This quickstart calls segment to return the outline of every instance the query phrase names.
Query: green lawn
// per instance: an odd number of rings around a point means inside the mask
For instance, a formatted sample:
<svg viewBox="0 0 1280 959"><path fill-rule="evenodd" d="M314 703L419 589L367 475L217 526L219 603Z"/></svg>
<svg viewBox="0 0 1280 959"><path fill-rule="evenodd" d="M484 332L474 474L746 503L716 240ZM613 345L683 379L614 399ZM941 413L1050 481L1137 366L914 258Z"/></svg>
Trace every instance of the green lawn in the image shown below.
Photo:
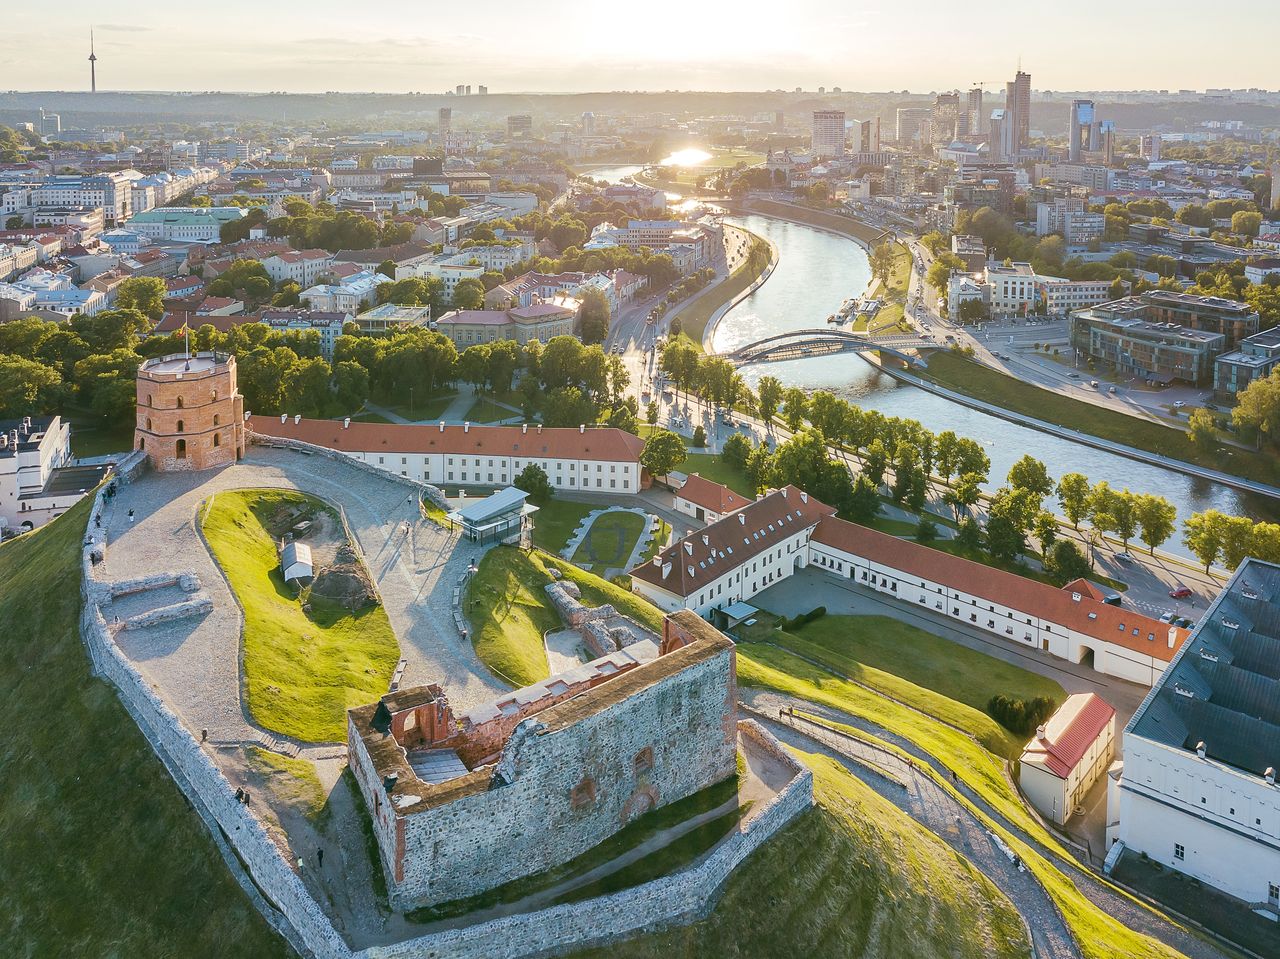
<svg viewBox="0 0 1280 959"><path fill-rule="evenodd" d="M991 369L951 351L940 351L930 355L928 371L920 375L945 387L994 404L1008 410L1150 452L1270 484L1280 483L1280 460L1273 456L1234 448L1219 447L1211 451L1202 450L1190 441L1183 430L1131 416L1055 393Z"/></svg>
<svg viewBox="0 0 1280 959"><path fill-rule="evenodd" d="M417 397L412 405L407 401L395 404L388 403L379 405L402 417L414 421L425 421L438 420L456 397L454 393L426 398Z"/></svg>
<svg viewBox="0 0 1280 959"><path fill-rule="evenodd" d="M813 754L797 754L813 770L816 806L746 860L731 876L716 910L704 921L578 954L576 959L693 959L709 955L720 959L847 959L853 955L865 959L1011 959L1028 955L1029 947L1022 923L1004 895L964 859L829 757Z"/></svg>
<svg viewBox="0 0 1280 959"><path fill-rule="evenodd" d="M272 512L282 506L310 504L326 511L329 507L303 494L282 490L240 490L217 494L204 512L202 528L212 550L244 609L243 666L247 707L254 721L266 728L307 742L332 742L346 740L346 709L370 702L385 693L400 651L385 610L380 605L354 613L313 596L310 613L304 611L294 591L281 577L275 542L265 525Z"/></svg>
<svg viewBox="0 0 1280 959"><path fill-rule="evenodd" d="M285 958L294 954L253 908L230 874L202 823L161 764L108 683L92 676L77 624L80 610L80 545L92 504L87 498L51 524L0 547L0 692L10 708L0 738L0 862L5 863L5 881L0 884L0 935L10 956L148 957L152 959L190 959L226 956L231 942L236 955Z"/></svg>
<svg viewBox="0 0 1280 959"><path fill-rule="evenodd" d="M1057 682L991 656L935 636L919 628L886 616L826 616L802 627L794 633L773 633L772 641L847 677L968 731L992 751L1015 759L1026 740L1008 732L984 712L992 695L1003 694L1028 699L1044 695L1060 703L1067 695Z"/></svg>
<svg viewBox="0 0 1280 959"><path fill-rule="evenodd" d="M540 507L533 517L534 527L532 537L535 545L549 552L558 554L581 522L591 511L600 507L589 504L554 498Z"/></svg>
<svg viewBox="0 0 1280 959"><path fill-rule="evenodd" d="M683 308L671 315L680 319L683 333L701 350L705 327L715 312L752 285L763 272L763 268L755 271L745 264L737 269L724 281L709 287ZM752 242L758 239L754 234L748 234Z"/></svg>
<svg viewBox="0 0 1280 959"><path fill-rule="evenodd" d="M631 554L648 523L648 517L626 511L611 511L598 516L592 523L582 541L575 551L572 560L578 565L601 574L608 568L626 568Z"/></svg>
<svg viewBox="0 0 1280 959"><path fill-rule="evenodd" d="M304 759L286 756L257 747L249 747L245 750L247 764L261 787L269 791L278 804L296 807L311 820L319 820L325 811L328 795L320 780L313 763Z"/></svg>
<svg viewBox="0 0 1280 959"><path fill-rule="evenodd" d="M520 416L520 413L502 406L485 396L481 396L476 398L464 416L464 420L476 423L491 423Z"/></svg>
<svg viewBox="0 0 1280 959"><path fill-rule="evenodd" d="M1067 860L1071 858L1056 838L1031 815L1004 776L1001 758L962 732L869 689L855 685L780 648L755 644L739 647L738 674L740 685L765 687L864 719L907 739L932 756L938 757L966 784L1008 820L1038 841L1034 849L963 801L1005 839L1036 874L1064 914L1087 959L1170 959L1178 953L1112 919L1082 896L1070 879L1039 852L1048 848ZM944 777L935 777L949 789Z"/></svg>
<svg viewBox="0 0 1280 959"><path fill-rule="evenodd" d="M487 552L469 586L466 599L466 613L472 627L472 641L478 656L495 674L517 688L546 679L549 673L543 637L547 631L561 628L561 621L546 595L544 588L554 580L549 570L555 567L563 578L578 584L583 604L594 607L610 603L620 612L660 634L663 614L644 599L547 552L527 552L511 547L495 547Z"/></svg>
<svg viewBox="0 0 1280 959"><path fill-rule="evenodd" d="M641 558L641 562L649 562L664 547L671 535L671 526L664 520L659 520L659 526L652 539Z"/></svg>
<svg viewBox="0 0 1280 959"><path fill-rule="evenodd" d="M725 462L718 454L690 452L683 463L675 470L687 474L697 473L704 478L721 484L748 498L754 498L755 491L745 473L740 469Z"/></svg>

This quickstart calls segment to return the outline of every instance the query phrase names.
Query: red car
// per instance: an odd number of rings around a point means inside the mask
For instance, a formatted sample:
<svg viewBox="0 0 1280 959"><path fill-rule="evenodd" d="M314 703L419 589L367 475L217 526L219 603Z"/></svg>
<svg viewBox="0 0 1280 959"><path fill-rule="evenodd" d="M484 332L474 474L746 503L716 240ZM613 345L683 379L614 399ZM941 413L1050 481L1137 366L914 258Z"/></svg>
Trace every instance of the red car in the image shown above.
<svg viewBox="0 0 1280 959"><path fill-rule="evenodd" d="M1173 589L1169 591L1169 597L1177 599L1183 599L1191 597L1193 594L1192 590L1184 585L1179 584Z"/></svg>

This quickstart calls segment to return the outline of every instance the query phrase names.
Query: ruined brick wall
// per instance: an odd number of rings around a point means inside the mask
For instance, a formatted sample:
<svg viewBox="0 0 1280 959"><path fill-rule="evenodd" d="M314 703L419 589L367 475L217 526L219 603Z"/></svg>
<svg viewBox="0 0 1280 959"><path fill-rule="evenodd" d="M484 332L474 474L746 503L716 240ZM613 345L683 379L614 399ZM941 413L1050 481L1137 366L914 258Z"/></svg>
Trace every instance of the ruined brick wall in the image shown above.
<svg viewBox="0 0 1280 959"><path fill-rule="evenodd" d="M522 722L504 750L498 769L509 774L508 783L404 818L403 879L391 884L393 902L402 907L462 898L565 862L604 840L650 808L671 803L736 773L733 650L725 649L564 728L546 732L537 716Z"/></svg>

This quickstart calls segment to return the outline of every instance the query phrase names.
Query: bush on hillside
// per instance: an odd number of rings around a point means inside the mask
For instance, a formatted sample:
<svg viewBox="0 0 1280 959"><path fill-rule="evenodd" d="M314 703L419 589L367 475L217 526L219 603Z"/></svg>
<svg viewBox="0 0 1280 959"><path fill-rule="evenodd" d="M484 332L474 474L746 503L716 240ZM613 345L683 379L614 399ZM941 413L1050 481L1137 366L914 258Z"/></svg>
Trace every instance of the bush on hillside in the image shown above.
<svg viewBox="0 0 1280 959"><path fill-rule="evenodd" d="M1030 700L997 694L989 700L986 711L998 722L1014 733L1029 736L1052 715L1056 708L1053 699L1041 696Z"/></svg>
<svg viewBox="0 0 1280 959"><path fill-rule="evenodd" d="M822 605L807 612L798 615L792 618L783 620L783 627L785 631L793 632L810 623L826 615L826 609Z"/></svg>

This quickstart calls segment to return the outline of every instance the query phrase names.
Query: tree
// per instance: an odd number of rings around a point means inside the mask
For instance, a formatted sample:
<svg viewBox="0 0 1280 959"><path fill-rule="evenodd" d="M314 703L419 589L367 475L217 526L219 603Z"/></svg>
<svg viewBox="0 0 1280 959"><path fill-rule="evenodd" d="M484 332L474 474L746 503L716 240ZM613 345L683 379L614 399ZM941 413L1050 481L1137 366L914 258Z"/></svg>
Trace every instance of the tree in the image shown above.
<svg viewBox="0 0 1280 959"><path fill-rule="evenodd" d="M946 293L949 284L951 273L955 271L964 272L967 264L956 255L948 252L940 255L933 260L926 275L927 282L941 295Z"/></svg>
<svg viewBox="0 0 1280 959"><path fill-rule="evenodd" d="M1241 210L1234 213L1231 218L1231 229L1233 233L1243 236L1252 237L1258 236L1263 218L1261 213Z"/></svg>
<svg viewBox="0 0 1280 959"><path fill-rule="evenodd" d="M1060 478L1057 488L1057 495L1064 514L1072 522L1074 530L1079 531L1080 522L1089 515L1090 482L1085 475L1078 473L1068 473Z"/></svg>
<svg viewBox="0 0 1280 959"><path fill-rule="evenodd" d="M1217 561L1223 552L1226 516L1215 509L1194 514L1184 521L1183 543L1203 565L1207 574L1212 564Z"/></svg>
<svg viewBox="0 0 1280 959"><path fill-rule="evenodd" d="M392 259L386 259L379 264L376 271L392 280L396 280L396 262Z"/></svg>
<svg viewBox="0 0 1280 959"><path fill-rule="evenodd" d="M1188 420L1187 436L1200 450L1208 452L1215 448L1217 443L1215 418L1209 410L1202 408L1196 408L1191 413Z"/></svg>
<svg viewBox="0 0 1280 959"><path fill-rule="evenodd" d="M707 444L706 433L703 426L699 425L694 429L691 441L692 446L699 448L704 448Z"/></svg>
<svg viewBox="0 0 1280 959"><path fill-rule="evenodd" d="M894 457L894 479L891 490L891 495L895 503L901 505L908 497L918 482L923 480L923 471L920 467L916 449L905 440L898 443Z"/></svg>
<svg viewBox="0 0 1280 959"><path fill-rule="evenodd" d="M289 368L284 377L282 393L286 410L307 417L316 417L323 413L330 397L329 389L331 376L329 365L319 357L299 359Z"/></svg>
<svg viewBox="0 0 1280 959"><path fill-rule="evenodd" d="M353 360L344 360L333 363L333 379L336 397L343 411L354 411L363 406L369 395L370 376L365 367Z"/></svg>
<svg viewBox="0 0 1280 959"><path fill-rule="evenodd" d="M762 376L757 387L757 395L759 414L764 421L767 429L772 430L773 421L783 397L783 387L779 380L771 376Z"/></svg>
<svg viewBox="0 0 1280 959"><path fill-rule="evenodd" d="M602 291L591 287L583 295L579 312L579 325L582 341L587 344L603 342L608 331L610 318L610 309L608 300Z"/></svg>
<svg viewBox="0 0 1280 959"><path fill-rule="evenodd" d="M967 551L974 552L981 549L981 531L975 518L969 517L960 522L956 538L957 544Z"/></svg>
<svg viewBox="0 0 1280 959"><path fill-rule="evenodd" d="M492 389L503 392L510 390L515 372L520 362L519 350L515 342L510 340L501 340L491 344L488 360L488 380Z"/></svg>
<svg viewBox="0 0 1280 959"><path fill-rule="evenodd" d="M744 468L752 447L747 438L740 433L735 432L724 441L722 452L722 458L724 462L738 469Z"/></svg>
<svg viewBox="0 0 1280 959"><path fill-rule="evenodd" d="M653 476L666 476L687 460L687 449L684 440L678 435L663 428L652 433L643 446L639 459L640 463Z"/></svg>
<svg viewBox="0 0 1280 959"><path fill-rule="evenodd" d="M1053 491L1054 486L1044 463L1026 454L1010 468L1007 479L1012 488L1025 490L1035 495L1038 501Z"/></svg>
<svg viewBox="0 0 1280 959"><path fill-rule="evenodd" d="M1091 571L1089 562L1075 542L1066 539L1056 541L1045 555L1044 566L1059 583L1065 583L1077 579L1087 577Z"/></svg>
<svg viewBox="0 0 1280 959"><path fill-rule="evenodd" d="M807 399L803 390L797 387L791 387L784 392L784 413L788 429L793 432L798 430L804 421L807 410Z"/></svg>
<svg viewBox="0 0 1280 959"><path fill-rule="evenodd" d="M21 229L25 223L25 217L20 215L15 215L7 218L5 222L5 229L10 230L14 230Z"/></svg>
<svg viewBox="0 0 1280 959"><path fill-rule="evenodd" d="M1233 423L1238 427L1252 427L1266 435L1273 443L1280 439L1280 369L1265 377L1252 381L1237 397L1237 405L1232 412Z"/></svg>
<svg viewBox="0 0 1280 959"><path fill-rule="evenodd" d="M744 469L753 489L758 491L766 485L769 477L773 474L773 455L765 444L753 449L747 459Z"/></svg>
<svg viewBox="0 0 1280 959"><path fill-rule="evenodd" d="M1220 521L1223 565L1234 571L1252 552L1254 535L1254 522L1247 517L1237 516L1224 516Z"/></svg>
<svg viewBox="0 0 1280 959"><path fill-rule="evenodd" d="M485 343L470 345L460 354L458 364L458 374L466 382L473 384L478 390L482 390L488 381L489 365L491 350L490 345Z"/></svg>
<svg viewBox="0 0 1280 959"><path fill-rule="evenodd" d="M14 355L0 354L0 417L15 418L53 410L63 379L58 371L38 362Z"/></svg>
<svg viewBox="0 0 1280 959"><path fill-rule="evenodd" d="M1041 556L1046 556L1058 540L1058 525L1056 517L1047 511L1041 511L1035 518L1031 531L1040 545Z"/></svg>
<svg viewBox="0 0 1280 959"><path fill-rule="evenodd" d="M880 281L883 286L887 287L894 268L895 255L893 247L889 242L882 242L875 245L870 252L869 259L872 276Z"/></svg>
<svg viewBox="0 0 1280 959"><path fill-rule="evenodd" d="M537 505L544 505L551 500L554 493L554 489L544 469L536 463L530 463L516 476L513 486L527 493L530 500Z"/></svg>
<svg viewBox="0 0 1280 959"><path fill-rule="evenodd" d="M656 403L650 402L646 407L646 422L651 426L656 426L659 419L659 409Z"/></svg>
<svg viewBox="0 0 1280 959"><path fill-rule="evenodd" d="M963 324L970 324L975 323L986 318L988 312L985 304L982 300L970 298L962 301L958 307L958 320Z"/></svg>
<svg viewBox="0 0 1280 959"><path fill-rule="evenodd" d="M959 519L961 512L967 513L980 500L982 478L973 473L964 473L959 476L956 481L944 494L943 500L953 508L955 519Z"/></svg>
<svg viewBox="0 0 1280 959"><path fill-rule="evenodd" d="M121 282L116 291L116 308L138 310L155 322L164 316L164 301L167 291L164 281L158 277L140 276L132 276Z"/></svg>
<svg viewBox="0 0 1280 959"><path fill-rule="evenodd" d="M877 487L864 475L860 475L854 483L847 511L848 518L852 521L866 525L873 520L881 510L881 501Z"/></svg>
<svg viewBox="0 0 1280 959"><path fill-rule="evenodd" d="M453 296L453 305L455 309L464 310L478 310L483 308L485 291L482 283L477 279L468 277L458 281L455 286Z"/></svg>
<svg viewBox="0 0 1280 959"><path fill-rule="evenodd" d="M1142 494L1137 497L1135 508L1142 542L1149 547L1150 555L1154 556L1154 550L1170 538L1176 529L1176 507L1165 498L1150 494Z"/></svg>
<svg viewBox="0 0 1280 959"><path fill-rule="evenodd" d="M599 411L596 405L577 385L552 389L546 396L543 406L543 423L550 427L573 427L595 422Z"/></svg>
<svg viewBox="0 0 1280 959"><path fill-rule="evenodd" d="M888 453L882 440L877 437L867 446L862 465L862 474L878 489L883 482L888 465Z"/></svg>
<svg viewBox="0 0 1280 959"><path fill-rule="evenodd" d="M112 421L123 423L133 418L136 401L136 374L141 358L131 349L121 348L106 354L97 354L86 357L75 364L74 375L80 403Z"/></svg>

